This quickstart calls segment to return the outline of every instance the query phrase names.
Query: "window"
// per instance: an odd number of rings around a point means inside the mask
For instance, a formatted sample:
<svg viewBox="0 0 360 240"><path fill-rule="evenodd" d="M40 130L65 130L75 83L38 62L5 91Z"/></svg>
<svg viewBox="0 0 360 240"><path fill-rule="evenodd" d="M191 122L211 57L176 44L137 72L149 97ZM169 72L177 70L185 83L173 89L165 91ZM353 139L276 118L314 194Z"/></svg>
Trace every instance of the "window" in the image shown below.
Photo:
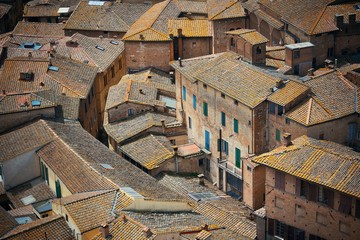
<svg viewBox="0 0 360 240"><path fill-rule="evenodd" d="M238 105L238 101L236 100L234 100L234 104L237 105Z"/></svg>
<svg viewBox="0 0 360 240"><path fill-rule="evenodd" d="M277 171L275 173L275 188L279 189L280 190L285 191L285 174L283 172Z"/></svg>
<svg viewBox="0 0 360 240"><path fill-rule="evenodd" d="M224 154L228 155L228 142L222 139L218 139L218 149L219 153L220 151L226 153Z"/></svg>
<svg viewBox="0 0 360 240"><path fill-rule="evenodd" d="M224 100L225 98L225 94L221 93L221 96Z"/></svg>
<svg viewBox="0 0 360 240"><path fill-rule="evenodd" d="M111 68L112 78L114 78L115 74L115 69L113 65Z"/></svg>
<svg viewBox="0 0 360 240"><path fill-rule="evenodd" d="M308 199L309 195L309 186L308 182L298 179L297 180L297 195L300 196L304 197Z"/></svg>
<svg viewBox="0 0 360 240"><path fill-rule="evenodd" d="M191 117L188 117L188 124L190 130L192 127L192 121Z"/></svg>
<svg viewBox="0 0 360 240"><path fill-rule="evenodd" d="M327 57L332 58L330 57L334 57L333 56L334 49L332 48L328 48L327 53Z"/></svg>
<svg viewBox="0 0 360 240"><path fill-rule="evenodd" d="M226 124L226 116L224 112L221 112L221 122L222 126L224 126L225 128Z"/></svg>
<svg viewBox="0 0 360 240"><path fill-rule="evenodd" d="M250 173L252 171L251 167L247 165L247 169Z"/></svg>
<svg viewBox="0 0 360 240"><path fill-rule="evenodd" d="M360 200L358 199L356 199L355 213L355 217L359 219L360 219Z"/></svg>
<svg viewBox="0 0 360 240"><path fill-rule="evenodd" d="M322 186L318 186L318 202L325 204L332 208L333 206L333 194L334 194L332 190L325 188Z"/></svg>
<svg viewBox="0 0 360 240"><path fill-rule="evenodd" d="M286 237L285 236L285 224L279 221L276 221L275 236L282 238Z"/></svg>
<svg viewBox="0 0 360 240"><path fill-rule="evenodd" d="M236 167L241 168L241 153L240 149L236 148L235 149L235 163Z"/></svg>
<svg viewBox="0 0 360 240"><path fill-rule="evenodd" d="M4 180L3 179L3 165L0 165L0 181ZM1 184L1 183L0 182L0 184Z"/></svg>
<svg viewBox="0 0 360 240"><path fill-rule="evenodd" d="M293 53L294 59L300 58L300 51L299 50L295 50Z"/></svg>
<svg viewBox="0 0 360 240"><path fill-rule="evenodd" d="M204 164L204 159L199 159L198 164L199 166L203 166Z"/></svg>
<svg viewBox="0 0 360 240"><path fill-rule="evenodd" d="M256 54L261 54L262 51L259 45L256 49Z"/></svg>
<svg viewBox="0 0 360 240"><path fill-rule="evenodd" d="M128 116L130 116L134 115L134 109L130 108L128 110Z"/></svg>
<svg viewBox="0 0 360 240"><path fill-rule="evenodd" d="M68 223L68 216L69 215L65 214L65 218Z"/></svg>
<svg viewBox="0 0 360 240"><path fill-rule="evenodd" d="M205 137L205 149L209 151L210 151L210 139L211 135L210 137L210 132L206 130L205 131L205 135L204 133Z"/></svg>
<svg viewBox="0 0 360 240"><path fill-rule="evenodd" d="M230 45L231 47L235 47L235 40L232 36L230 40Z"/></svg>
<svg viewBox="0 0 360 240"><path fill-rule="evenodd" d="M118 66L119 70L122 69L122 59L119 59Z"/></svg>
<svg viewBox="0 0 360 240"><path fill-rule="evenodd" d="M203 88L206 89L207 89L207 85L205 84L203 84Z"/></svg>
<svg viewBox="0 0 360 240"><path fill-rule="evenodd" d="M204 116L208 116L208 106L207 102L203 102L203 112Z"/></svg>
<svg viewBox="0 0 360 240"><path fill-rule="evenodd" d="M352 202L352 198L346 195L341 194L340 197L339 211L345 214L351 214L351 208Z"/></svg>
<svg viewBox="0 0 360 240"><path fill-rule="evenodd" d="M239 128L238 124L238 120L234 118L234 132L237 133L239 132L238 126Z"/></svg>
<svg viewBox="0 0 360 240"><path fill-rule="evenodd" d="M291 119L287 118L285 119L285 123L289 125L290 124L290 120Z"/></svg>
<svg viewBox="0 0 360 240"><path fill-rule="evenodd" d="M182 97L185 102L186 100L186 95L187 91L185 86L183 86L182 89Z"/></svg>
<svg viewBox="0 0 360 240"><path fill-rule="evenodd" d="M195 95L193 94L192 98L193 102L193 109L196 110L197 106L197 99Z"/></svg>
<svg viewBox="0 0 360 240"><path fill-rule="evenodd" d="M276 105L274 103L270 102L269 105L269 111L271 114L275 114L275 107Z"/></svg>
<svg viewBox="0 0 360 240"><path fill-rule="evenodd" d="M280 141L280 130L278 129L276 129L276 141Z"/></svg>
<svg viewBox="0 0 360 240"><path fill-rule="evenodd" d="M278 113L276 113L280 116L282 116L284 112L284 110L283 106L278 105Z"/></svg>

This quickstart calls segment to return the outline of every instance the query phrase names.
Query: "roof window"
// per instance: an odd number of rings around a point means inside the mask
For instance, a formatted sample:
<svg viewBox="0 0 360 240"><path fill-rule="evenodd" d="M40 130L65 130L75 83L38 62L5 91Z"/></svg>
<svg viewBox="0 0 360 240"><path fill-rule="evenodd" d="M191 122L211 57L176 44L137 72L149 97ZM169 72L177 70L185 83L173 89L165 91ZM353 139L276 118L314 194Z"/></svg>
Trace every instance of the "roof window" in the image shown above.
<svg viewBox="0 0 360 240"><path fill-rule="evenodd" d="M33 100L31 101L32 107L37 107L41 106L41 101L39 100Z"/></svg>
<svg viewBox="0 0 360 240"><path fill-rule="evenodd" d="M20 72L20 80L30 81L34 79L34 73L30 71L26 71L28 72Z"/></svg>
<svg viewBox="0 0 360 240"><path fill-rule="evenodd" d="M105 51L105 48L102 47L98 45L97 45L94 47L102 51Z"/></svg>
<svg viewBox="0 0 360 240"><path fill-rule="evenodd" d="M357 11L360 11L360 5L358 4L359 5L354 5L354 9Z"/></svg>
<svg viewBox="0 0 360 240"><path fill-rule="evenodd" d="M48 69L54 71L58 72L59 70L59 68L54 66L48 66Z"/></svg>
<svg viewBox="0 0 360 240"><path fill-rule="evenodd" d="M114 45L119 45L119 43L120 42L116 41L113 40L109 42Z"/></svg>

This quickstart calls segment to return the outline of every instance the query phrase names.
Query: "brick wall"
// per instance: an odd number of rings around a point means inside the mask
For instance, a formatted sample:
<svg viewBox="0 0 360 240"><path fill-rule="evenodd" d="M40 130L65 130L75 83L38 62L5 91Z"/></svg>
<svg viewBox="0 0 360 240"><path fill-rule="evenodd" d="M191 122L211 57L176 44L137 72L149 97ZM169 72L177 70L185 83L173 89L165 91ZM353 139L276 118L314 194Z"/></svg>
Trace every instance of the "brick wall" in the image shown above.
<svg viewBox="0 0 360 240"><path fill-rule="evenodd" d="M213 31L213 41L214 53L226 52L227 48L227 38L225 32L232 30L244 28L246 28L246 19L244 18L231 18L233 19L216 20L212 21Z"/></svg>
<svg viewBox="0 0 360 240"><path fill-rule="evenodd" d="M212 54L212 38L208 37L210 38L183 38L183 59L192 58L207 55Z"/></svg>
<svg viewBox="0 0 360 240"><path fill-rule="evenodd" d="M354 217L355 211L355 199L352 200L352 216L344 214L338 211L340 193L336 191L334 193L334 208L332 209L323 204L307 200L304 198L296 195L296 178L287 174L285 176L285 192L275 188L275 170L268 168L266 170L266 210L267 218L275 219L289 225L305 231L305 235L307 240L309 233L326 239L356 239L359 233L360 225L360 221ZM342 233L339 229L346 230L347 233Z"/></svg>
<svg viewBox="0 0 360 240"><path fill-rule="evenodd" d="M129 41L125 41L125 45L126 65L127 70L132 69L141 69L151 67L155 67L167 72L170 71L169 60L170 62L170 42L151 42Z"/></svg>

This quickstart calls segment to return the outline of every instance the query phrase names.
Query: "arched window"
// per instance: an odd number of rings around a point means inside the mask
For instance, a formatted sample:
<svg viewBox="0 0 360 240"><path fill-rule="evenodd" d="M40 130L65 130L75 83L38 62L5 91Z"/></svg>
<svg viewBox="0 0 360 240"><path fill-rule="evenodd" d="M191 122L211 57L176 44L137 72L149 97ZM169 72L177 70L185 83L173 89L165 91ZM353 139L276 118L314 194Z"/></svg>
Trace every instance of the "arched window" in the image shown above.
<svg viewBox="0 0 360 240"><path fill-rule="evenodd" d="M230 45L231 47L235 47L235 41L233 37L231 37L230 41Z"/></svg>
<svg viewBox="0 0 360 240"><path fill-rule="evenodd" d="M260 46L259 45L256 49L256 54L261 54L262 51Z"/></svg>

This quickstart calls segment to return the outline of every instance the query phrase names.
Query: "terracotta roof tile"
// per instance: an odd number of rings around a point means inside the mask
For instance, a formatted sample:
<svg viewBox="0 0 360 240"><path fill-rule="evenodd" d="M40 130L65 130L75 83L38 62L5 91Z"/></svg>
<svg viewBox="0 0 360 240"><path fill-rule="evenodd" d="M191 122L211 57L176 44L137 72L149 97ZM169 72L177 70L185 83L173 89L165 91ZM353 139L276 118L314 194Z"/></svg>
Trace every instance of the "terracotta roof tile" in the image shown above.
<svg viewBox="0 0 360 240"><path fill-rule="evenodd" d="M58 12L59 8L62 7L70 7L69 12L72 13L76 6L81 0L32 0L25 5L23 18L24 17L57 17L61 15Z"/></svg>
<svg viewBox="0 0 360 240"><path fill-rule="evenodd" d="M68 20L65 26L65 29L83 30L104 31L123 32L127 32L129 28L145 11L149 9L150 4L135 4L131 3L111 2L106 2L102 5L90 5L88 1L81 1Z"/></svg>
<svg viewBox="0 0 360 240"><path fill-rule="evenodd" d="M4 15L8 14L10 10L12 7L12 5L3 3L0 3L0 19L3 18Z"/></svg>
<svg viewBox="0 0 360 240"><path fill-rule="evenodd" d="M224 53L186 60L182 60L182 67L179 66L178 62L173 62L171 65L183 75L193 82L200 81L242 103L250 107L255 107L267 98L271 93L271 88L275 86L277 79L259 68L239 60L241 55L231 52ZM218 79L222 79L222 81L218 81Z"/></svg>
<svg viewBox="0 0 360 240"><path fill-rule="evenodd" d="M123 38L123 40L128 41L170 41L169 37L168 20L173 19L180 17L181 13L195 13L206 14L206 2L198 2L182 0L167 0L154 5L139 18L130 28Z"/></svg>
<svg viewBox="0 0 360 240"><path fill-rule="evenodd" d="M144 235L144 229L147 227L142 224L125 215L121 215L121 217L116 220L111 226L110 224L110 232L111 236L115 239L126 240L126 239L147 240L154 239L156 235L152 234L151 236L147 237ZM102 237L101 233L99 233L92 239L95 240L106 240L106 239Z"/></svg>
<svg viewBox="0 0 360 240"><path fill-rule="evenodd" d="M63 31L64 25L62 24L53 23L37 22L27 22L19 21L12 32L13 35L37 36L45 36L60 37L65 36L64 33L64 29Z"/></svg>
<svg viewBox="0 0 360 240"><path fill-rule="evenodd" d="M173 34L174 37L178 37L178 29L182 29L182 35L186 37L211 37L212 35L212 31L211 22L206 19L170 19L169 22L169 34Z"/></svg>
<svg viewBox="0 0 360 240"><path fill-rule="evenodd" d="M175 117L158 113L154 113L148 112L150 113L145 113L123 121L111 123L104 125L106 131L109 136L119 143L124 141L144 132L149 129L153 127L161 127L162 125L161 121L164 120L166 124L170 123L177 122Z"/></svg>
<svg viewBox="0 0 360 240"><path fill-rule="evenodd" d="M337 72L332 72L316 77L304 83L311 88L312 96L284 115L289 118L302 124L308 126L332 120L352 114L356 112L356 97L357 93L354 85L343 77Z"/></svg>
<svg viewBox="0 0 360 240"><path fill-rule="evenodd" d="M208 0L207 2L208 16L210 20L217 20L231 18L245 17L246 16L245 11L240 2L236 0Z"/></svg>
<svg viewBox="0 0 360 240"><path fill-rule="evenodd" d="M307 92L309 92L310 88L304 84L296 81L290 80L285 86L279 89L272 94L268 97L268 100L272 102L282 106L286 106L287 105L293 101L297 100L300 96L304 96L305 98Z"/></svg>
<svg viewBox="0 0 360 240"><path fill-rule="evenodd" d="M2 135L0 135L0 162L8 160L28 151L40 148L54 139L54 137L51 133L45 126L42 122L37 121L37 122L32 124ZM20 141L23 144L19 144Z"/></svg>
<svg viewBox="0 0 360 240"><path fill-rule="evenodd" d="M360 178L360 154L354 151L350 148L333 142L316 140L305 136L303 136L294 140L292 145L288 147L281 147L259 156L254 159L255 162L284 172L291 175L325 186L358 198L360 197L360 185L357 183Z"/></svg>
<svg viewBox="0 0 360 240"><path fill-rule="evenodd" d="M34 221L26 224L20 225L2 237L1 239L17 240L26 239L40 239L44 238L53 239L58 239L71 240L75 239L73 235L64 218L58 215L54 215Z"/></svg>
<svg viewBox="0 0 360 240"><path fill-rule="evenodd" d="M13 209L7 212L12 216L15 217L17 217L29 215L35 215L33 206L31 205L27 205L27 206L14 209Z"/></svg>
<svg viewBox="0 0 360 240"><path fill-rule="evenodd" d="M55 103L43 98L35 93L23 93L21 94L13 94L0 96L0 115L5 114L17 112L21 112L41 109L46 108L51 108L56 106L56 104ZM32 101L40 101L40 106L36 105L34 106L32 105ZM26 105L23 104L26 103Z"/></svg>
<svg viewBox="0 0 360 240"><path fill-rule="evenodd" d="M205 240L211 237L212 235L212 233L208 231L204 230L203 230L195 236L195 239L198 240Z"/></svg>
<svg viewBox="0 0 360 240"><path fill-rule="evenodd" d="M66 203L59 201L61 205L63 205L79 229L82 234L96 228L100 227L103 222L110 216L111 210L115 201L116 191L109 191L111 192L98 193L92 196L85 196L81 199L73 200L74 197L69 197L73 199L69 202L67 198L62 198Z"/></svg>
<svg viewBox="0 0 360 240"><path fill-rule="evenodd" d="M226 32L226 34L235 35L237 35L244 39L246 41L253 45L261 44L263 43L267 43L269 40L261 34L255 30L253 29L238 29L240 30L235 30Z"/></svg>
<svg viewBox="0 0 360 240"><path fill-rule="evenodd" d="M4 209L0 206L0 217L1 221L0 230L0 237L8 232L14 228L18 225L14 218Z"/></svg>
<svg viewBox="0 0 360 240"><path fill-rule="evenodd" d="M141 165L147 169L150 170L157 168L164 162L168 159L174 157L174 152L171 145L169 140L164 136L155 136L151 134L149 136L139 139L127 144L121 146L119 150ZM146 149L146 151L143 150Z"/></svg>
<svg viewBox="0 0 360 240"><path fill-rule="evenodd" d="M21 200L22 198L27 197L31 195L35 198L35 203L55 198L54 194L48 185L41 179L41 182L36 184L37 183L30 183L28 182L15 187L7 191L7 196L12 203L15 207L16 208L20 208L26 206Z"/></svg>
<svg viewBox="0 0 360 240"><path fill-rule="evenodd" d="M284 25L284 23L274 18L265 12L259 9L254 12L257 17L263 20L269 24L271 26L277 29L281 29Z"/></svg>

